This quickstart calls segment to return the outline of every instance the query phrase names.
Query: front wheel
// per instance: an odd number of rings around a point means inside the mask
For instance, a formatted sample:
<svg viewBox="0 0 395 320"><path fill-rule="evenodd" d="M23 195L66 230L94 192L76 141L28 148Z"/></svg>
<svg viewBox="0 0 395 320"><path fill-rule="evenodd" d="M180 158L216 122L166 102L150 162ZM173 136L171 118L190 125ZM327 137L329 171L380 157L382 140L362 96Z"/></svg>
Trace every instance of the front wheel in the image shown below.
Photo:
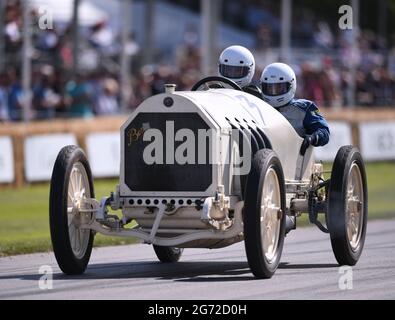
<svg viewBox="0 0 395 320"><path fill-rule="evenodd" d="M368 211L367 204L367 189L366 176L364 164L362 157L358 149L352 146L344 146L339 149L333 165L328 195L328 209L327 218L332 248L337 261L341 265L355 265L357 262L362 252L366 235Z"/></svg>
<svg viewBox="0 0 395 320"><path fill-rule="evenodd" d="M94 235L91 230L81 228L80 225L90 219L90 213L80 211L83 206L83 200L86 198L94 198L94 192L92 176L89 164L83 151L79 148L75 146L65 146L59 153L54 166L51 180L49 209L50 219L50 230L53 249L56 259L61 270L66 274L70 275L83 273L85 270L89 261L93 244Z"/></svg>
<svg viewBox="0 0 395 320"><path fill-rule="evenodd" d="M183 250L182 248L170 247L163 246L153 245L154 250L159 260L164 263L173 263L179 261L180 258L182 254Z"/></svg>
<svg viewBox="0 0 395 320"><path fill-rule="evenodd" d="M281 163L274 151L267 149L262 149L255 154L247 180L244 213L244 228L245 246L248 262L251 270L255 277L260 278L270 278L276 270L279 264L283 247L285 234L285 186L283 173Z"/></svg>

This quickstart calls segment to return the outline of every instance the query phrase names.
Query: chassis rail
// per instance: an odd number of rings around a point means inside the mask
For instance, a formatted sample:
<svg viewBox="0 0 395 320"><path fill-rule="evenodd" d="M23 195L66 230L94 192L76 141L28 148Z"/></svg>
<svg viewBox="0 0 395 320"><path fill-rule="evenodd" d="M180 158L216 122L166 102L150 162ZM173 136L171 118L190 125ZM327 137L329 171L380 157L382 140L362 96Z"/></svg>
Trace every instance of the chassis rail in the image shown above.
<svg viewBox="0 0 395 320"><path fill-rule="evenodd" d="M230 239L242 235L243 231L242 216L242 209L244 205L243 200L235 204L234 217L235 215L234 223L228 230L217 230L213 229L205 230L184 230L185 234L179 235L172 237L159 237L155 235L162 230L159 229L160 221L163 215L164 207L158 206L159 210L153 227L149 233L144 231L139 227L128 229L120 227L116 228L105 226L98 221L93 219L89 222L81 224L80 228L90 229L105 235L111 236L130 237L135 237L141 239L147 243L164 246L176 246L190 241L208 239ZM176 231L178 230L165 229L165 232Z"/></svg>

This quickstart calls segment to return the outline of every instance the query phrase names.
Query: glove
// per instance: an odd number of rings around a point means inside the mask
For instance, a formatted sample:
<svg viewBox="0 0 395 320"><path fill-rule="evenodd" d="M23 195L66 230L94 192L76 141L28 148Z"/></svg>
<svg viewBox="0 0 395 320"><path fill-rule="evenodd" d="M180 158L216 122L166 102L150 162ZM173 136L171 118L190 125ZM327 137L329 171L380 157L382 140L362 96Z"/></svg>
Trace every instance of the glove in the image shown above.
<svg viewBox="0 0 395 320"><path fill-rule="evenodd" d="M306 135L303 142L301 146L300 153L303 157L304 156L306 151L310 145L316 145L318 138L317 140L317 135Z"/></svg>

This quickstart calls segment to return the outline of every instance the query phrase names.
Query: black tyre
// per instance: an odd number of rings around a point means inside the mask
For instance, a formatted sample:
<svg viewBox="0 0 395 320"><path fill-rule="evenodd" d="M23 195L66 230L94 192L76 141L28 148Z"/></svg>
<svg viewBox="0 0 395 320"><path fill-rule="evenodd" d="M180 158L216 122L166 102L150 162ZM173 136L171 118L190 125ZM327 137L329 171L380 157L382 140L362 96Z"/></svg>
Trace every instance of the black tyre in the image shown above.
<svg viewBox="0 0 395 320"><path fill-rule="evenodd" d="M154 250L159 260L164 263L173 263L179 261L180 258L182 254L183 250L182 248L170 247L163 246L153 245Z"/></svg>
<svg viewBox="0 0 395 320"><path fill-rule="evenodd" d="M94 190L92 176L89 164L83 151L79 148L75 146L65 146L59 153L54 166L51 180L49 210L51 240L56 259L60 268L64 273L69 275L80 274L84 272L90 259L94 236L93 231L86 229L79 228L80 224L90 218L90 213L82 213L77 210L80 208L80 200L84 198L94 198Z"/></svg>
<svg viewBox="0 0 395 320"><path fill-rule="evenodd" d="M247 180L244 210L244 230L245 246L248 262L251 270L255 277L260 278L270 278L276 270L279 264L283 248L285 233L285 190L284 177L280 161L273 150L266 149L262 149L255 154Z"/></svg>
<svg viewBox="0 0 395 320"><path fill-rule="evenodd" d="M355 265L357 262L362 252L366 234L368 212L367 201L367 189L366 176L364 164L362 157L358 149L352 146L344 146L339 149L333 165L328 195L328 210L327 217L328 227L330 234L332 248L337 261L341 265Z"/></svg>

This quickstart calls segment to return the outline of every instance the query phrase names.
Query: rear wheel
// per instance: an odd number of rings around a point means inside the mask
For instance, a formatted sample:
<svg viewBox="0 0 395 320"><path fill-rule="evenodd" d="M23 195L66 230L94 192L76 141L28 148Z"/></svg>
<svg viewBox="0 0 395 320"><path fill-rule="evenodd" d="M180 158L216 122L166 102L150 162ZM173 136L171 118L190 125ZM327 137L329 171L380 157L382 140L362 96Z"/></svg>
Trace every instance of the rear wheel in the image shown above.
<svg viewBox="0 0 395 320"><path fill-rule="evenodd" d="M244 228L245 246L248 262L252 272L257 278L270 278L276 270L279 264L284 243L285 229L285 189L283 173L280 161L274 152L268 149L264 149L259 151L255 154L247 181L244 214Z"/></svg>
<svg viewBox="0 0 395 320"><path fill-rule="evenodd" d="M94 198L94 193L93 182L90 168L87 160L82 150L75 146L66 146L60 152L57 158L54 166L51 180L49 209L50 217L50 227L51 237L54 253L59 266L62 271L67 274L80 274L84 272L89 261L93 244L94 235L91 230L81 228L80 225L91 218L91 213L81 212L82 206L82 201L86 198Z"/></svg>
<svg viewBox="0 0 395 320"><path fill-rule="evenodd" d="M337 261L341 265L355 265L357 262L362 252L366 235L367 221L367 189L365 168L362 157L358 149L352 146L343 146L339 150L334 161L329 189L328 210L327 218L328 224L328 229L330 233L332 248Z"/></svg>
<svg viewBox="0 0 395 320"><path fill-rule="evenodd" d="M159 260L164 263L173 263L179 261L180 258L182 254L183 250L182 248L170 247L163 246L153 245L154 250Z"/></svg>

